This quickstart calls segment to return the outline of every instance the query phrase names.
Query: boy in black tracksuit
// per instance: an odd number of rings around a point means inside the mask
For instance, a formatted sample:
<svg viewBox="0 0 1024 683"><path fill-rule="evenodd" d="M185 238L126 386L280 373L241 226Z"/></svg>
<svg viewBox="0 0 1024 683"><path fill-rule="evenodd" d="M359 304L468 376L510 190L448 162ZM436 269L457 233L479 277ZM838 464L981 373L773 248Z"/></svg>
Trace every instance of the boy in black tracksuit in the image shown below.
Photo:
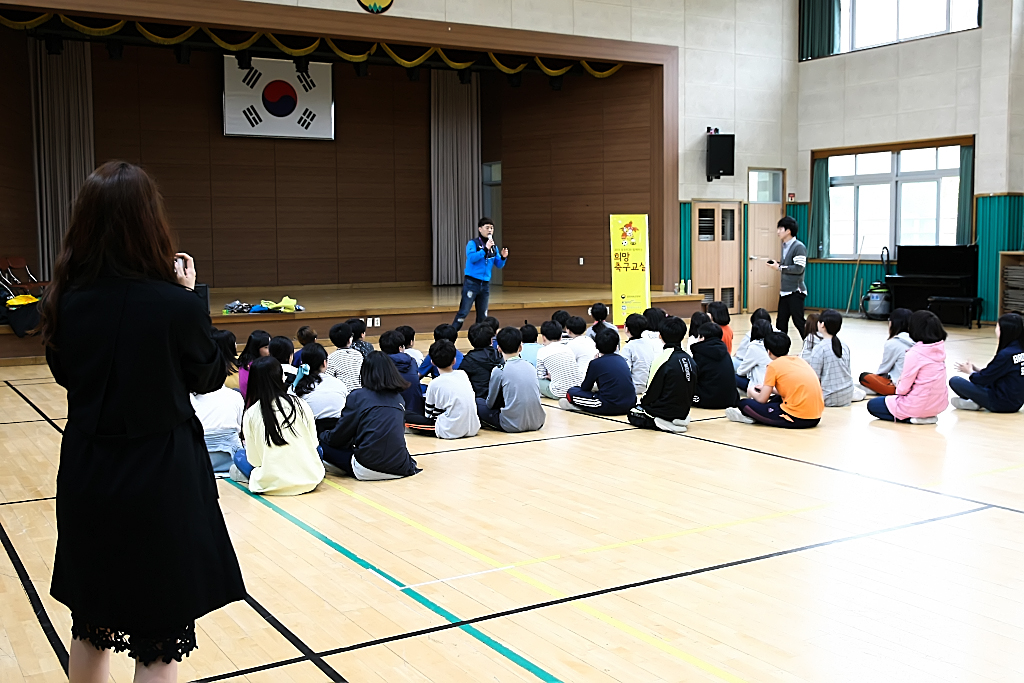
<svg viewBox="0 0 1024 683"><path fill-rule="evenodd" d="M476 323L470 327L468 334L469 340L474 349L465 355L459 368L468 375L477 398L487 399L492 368L503 365L503 358L492 348L491 343L495 333L491 327L483 323Z"/></svg>
<svg viewBox="0 0 1024 683"><path fill-rule="evenodd" d="M596 337L596 347L600 355L589 363L585 377L580 386L569 388L565 398L559 400L559 406L566 410L580 410L601 415L625 415L636 405L636 395L630 370L624 358L616 353L619 343L619 332L605 328L599 331Z"/></svg>
<svg viewBox="0 0 1024 683"><path fill-rule="evenodd" d="M628 421L636 427L679 433L686 432L689 421L689 414L696 387L697 371L693 359L679 346L686 335L686 323L678 317L668 317L660 325L660 336L666 347L659 360L668 354L653 375L639 405L629 412Z"/></svg>
<svg viewBox="0 0 1024 683"><path fill-rule="evenodd" d="M710 409L721 409L738 406L738 398L735 380L735 372L729 352L722 338L722 328L714 323L705 323L698 331L699 341L691 345L690 349L697 367L697 385L693 400L694 407Z"/></svg>

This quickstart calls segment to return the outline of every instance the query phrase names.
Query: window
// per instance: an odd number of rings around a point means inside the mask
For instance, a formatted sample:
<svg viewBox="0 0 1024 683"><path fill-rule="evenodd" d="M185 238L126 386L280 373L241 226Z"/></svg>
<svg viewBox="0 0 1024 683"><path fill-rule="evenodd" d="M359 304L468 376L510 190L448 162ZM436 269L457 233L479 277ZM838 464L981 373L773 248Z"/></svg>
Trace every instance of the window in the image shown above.
<svg viewBox="0 0 1024 683"><path fill-rule="evenodd" d="M893 252L896 245L955 245L959 194L959 145L835 156L829 157L828 164L830 179L829 256L839 258L862 256L875 257L887 246Z"/></svg>
<svg viewBox="0 0 1024 683"><path fill-rule="evenodd" d="M750 170L748 176L748 203L782 203L782 184L783 176L782 171L770 170Z"/></svg>
<svg viewBox="0 0 1024 683"><path fill-rule="evenodd" d="M841 0L840 7L840 52L846 52L928 36L965 30L978 27L979 0Z"/></svg>

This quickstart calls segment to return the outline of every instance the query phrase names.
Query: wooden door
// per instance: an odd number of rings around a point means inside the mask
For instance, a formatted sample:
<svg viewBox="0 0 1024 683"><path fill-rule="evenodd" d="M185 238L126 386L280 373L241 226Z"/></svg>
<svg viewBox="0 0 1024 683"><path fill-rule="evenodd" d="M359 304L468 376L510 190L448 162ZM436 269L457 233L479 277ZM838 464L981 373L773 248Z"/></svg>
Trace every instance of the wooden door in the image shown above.
<svg viewBox="0 0 1024 683"><path fill-rule="evenodd" d="M784 206L778 203L752 203L748 205L747 268L747 306L750 311L761 307L773 312L777 308L780 283L779 273L766 265L768 259L778 260L781 258L781 244L776 231L778 221L784 214Z"/></svg>
<svg viewBox="0 0 1024 683"><path fill-rule="evenodd" d="M742 302L741 298L742 222L742 208L740 203L724 203L719 206L718 226L719 246L718 299L728 306L730 313L738 313Z"/></svg>
<svg viewBox="0 0 1024 683"><path fill-rule="evenodd" d="M731 312L738 312L740 287L741 237L741 204L734 202L725 203L715 202L694 202L692 206L692 268L693 292L704 295L706 302L719 300L728 304Z"/></svg>

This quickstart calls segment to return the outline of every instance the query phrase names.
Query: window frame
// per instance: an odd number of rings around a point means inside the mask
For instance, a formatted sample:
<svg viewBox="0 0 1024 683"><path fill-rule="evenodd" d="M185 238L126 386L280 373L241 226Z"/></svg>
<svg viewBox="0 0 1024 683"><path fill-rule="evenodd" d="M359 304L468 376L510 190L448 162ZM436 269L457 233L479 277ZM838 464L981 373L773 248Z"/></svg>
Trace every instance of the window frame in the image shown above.
<svg viewBox="0 0 1024 683"><path fill-rule="evenodd" d="M951 28L952 17L951 13L953 0L945 0L945 29L940 31L906 38L900 38L899 23L900 10L899 5L903 0L895 0L896 6L895 40L887 42L861 46L857 46L856 31L856 21L858 0L845 0L845 4L849 7L849 23L848 32L849 44L845 45L841 39L838 53L841 54L890 45L926 38L954 33ZM978 26L971 28L957 30L956 33L981 27L979 22ZM841 8L840 12L841 22L844 13ZM842 37L842 28L839 33Z"/></svg>
<svg viewBox="0 0 1024 683"><path fill-rule="evenodd" d="M941 227L941 179L947 177L960 177L960 168L901 172L899 166L901 153L907 149L920 149L933 148L937 151L940 147L959 146L963 143L952 143L936 142L934 146L884 150L875 149L862 151L851 150L825 157L854 156L882 151L890 151L890 173L883 173L856 175L856 165L854 175L838 176L829 176L829 190L833 187L854 187L853 204L854 252L847 254L834 253L830 250L826 258L840 260L864 259L865 253L858 254L860 229L859 222L859 194L860 186L890 184L890 214L889 237L886 245L891 253L895 254L896 247L900 244L902 236L901 214L903 185L907 182L936 182L935 245L940 245ZM828 227L831 232L831 219Z"/></svg>

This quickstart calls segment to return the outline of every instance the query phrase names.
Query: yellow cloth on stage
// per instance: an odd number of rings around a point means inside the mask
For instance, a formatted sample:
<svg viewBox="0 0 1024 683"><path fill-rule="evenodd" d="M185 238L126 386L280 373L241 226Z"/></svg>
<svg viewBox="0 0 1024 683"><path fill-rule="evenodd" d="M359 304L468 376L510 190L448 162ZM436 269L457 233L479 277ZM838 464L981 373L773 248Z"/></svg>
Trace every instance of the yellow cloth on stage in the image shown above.
<svg viewBox="0 0 1024 683"><path fill-rule="evenodd" d="M294 313L296 309L297 300L285 295L279 303L267 300L262 300L261 305L272 311L288 313Z"/></svg>
<svg viewBox="0 0 1024 683"><path fill-rule="evenodd" d="M30 295L20 295L6 301L6 305L13 308L14 307L25 305L39 301L37 297Z"/></svg>

